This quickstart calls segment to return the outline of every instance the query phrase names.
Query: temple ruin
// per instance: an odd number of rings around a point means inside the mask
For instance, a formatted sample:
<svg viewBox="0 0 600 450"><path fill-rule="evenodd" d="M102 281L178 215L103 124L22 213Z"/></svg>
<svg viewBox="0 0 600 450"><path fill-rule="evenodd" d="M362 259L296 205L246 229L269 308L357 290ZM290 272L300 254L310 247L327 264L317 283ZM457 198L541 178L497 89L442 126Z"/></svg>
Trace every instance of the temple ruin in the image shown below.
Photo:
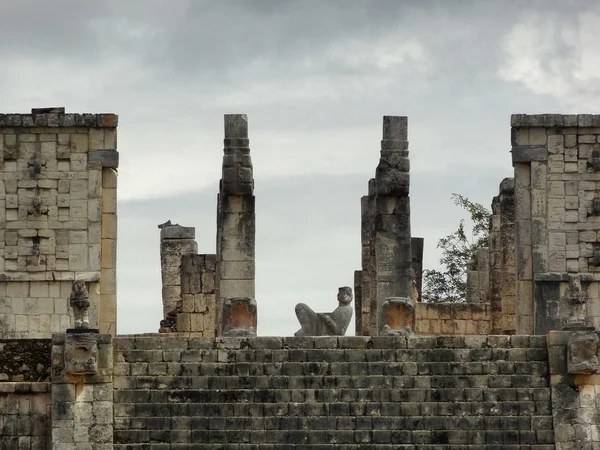
<svg viewBox="0 0 600 450"><path fill-rule="evenodd" d="M167 221L159 226L160 264L163 316L157 334L119 335L116 328L117 116L113 114L69 114L62 108L37 108L26 114L0 114L0 355L0 449L5 450L361 449L446 450L589 450L600 448L599 334L600 322L600 115L512 115L510 142L514 173L499 183L498 195L493 198L488 247L478 249L467 269L467 299L460 305L422 302L423 238L411 235L408 117L384 116L379 162L361 200L361 267L350 276L355 285L339 287L337 310L333 300L318 313L300 303L295 309L301 328L290 337L261 337L256 321L262 305L255 291L255 248L256 208L247 116L240 114L225 115L222 177L217 188L217 228L215 248L199 254L194 228ZM357 336L344 336L353 316Z"/></svg>

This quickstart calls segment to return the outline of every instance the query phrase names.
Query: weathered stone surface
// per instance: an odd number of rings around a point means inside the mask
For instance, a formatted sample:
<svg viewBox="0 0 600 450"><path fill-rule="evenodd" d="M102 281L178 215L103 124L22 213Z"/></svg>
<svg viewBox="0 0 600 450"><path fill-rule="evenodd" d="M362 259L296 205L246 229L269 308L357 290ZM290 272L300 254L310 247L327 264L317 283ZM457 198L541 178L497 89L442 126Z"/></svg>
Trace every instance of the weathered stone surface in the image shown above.
<svg viewBox="0 0 600 450"><path fill-rule="evenodd" d="M4 340L0 341L0 376L0 382L35 382L48 381L50 374L50 361L51 341L48 339L19 339L17 340Z"/></svg>
<svg viewBox="0 0 600 450"><path fill-rule="evenodd" d="M295 336L344 336L351 320L353 311L351 306L352 298L352 289L348 286L339 288L337 299L340 305L331 313L316 313L307 305L302 303L295 306L296 315L301 325L301 329L296 332Z"/></svg>
<svg viewBox="0 0 600 450"><path fill-rule="evenodd" d="M578 331L571 334L567 347L567 369L569 374L592 374L597 372L598 368L598 336L596 332L592 331Z"/></svg>
<svg viewBox="0 0 600 450"><path fill-rule="evenodd" d="M88 151L88 163L99 163L103 167L114 168L118 168L119 164L119 153L114 150L99 150L95 151Z"/></svg>
<svg viewBox="0 0 600 450"><path fill-rule="evenodd" d="M92 375L98 372L98 335L93 333L71 333L66 336L64 355L66 373L72 375Z"/></svg>
<svg viewBox="0 0 600 450"><path fill-rule="evenodd" d="M135 337L118 337L119 351L115 358L122 361L124 375L115 376L115 447L121 450L129 446L158 446L157 440L172 447L217 448L265 448L331 449L335 446L355 450L370 448L377 450L405 449L418 450L448 449L549 450L555 446L547 358L544 347L527 337L495 336L501 339L492 340L458 337L362 337L227 338L203 349L168 353L158 340L145 351L132 350ZM152 366L155 374L132 375L133 368L149 370ZM509 359L509 355L528 356L529 361ZM167 423L172 427L168 436L163 430ZM191 338L180 347L190 348Z"/></svg>

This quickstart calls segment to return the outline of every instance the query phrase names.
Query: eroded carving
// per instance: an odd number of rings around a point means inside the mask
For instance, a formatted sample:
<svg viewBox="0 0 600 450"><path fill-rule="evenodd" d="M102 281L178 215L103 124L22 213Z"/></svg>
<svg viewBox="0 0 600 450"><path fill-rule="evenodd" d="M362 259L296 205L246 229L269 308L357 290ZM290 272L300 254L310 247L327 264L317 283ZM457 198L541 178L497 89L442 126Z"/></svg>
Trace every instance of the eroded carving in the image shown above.
<svg viewBox="0 0 600 450"><path fill-rule="evenodd" d="M71 307L74 309L75 329L90 329L88 310L90 303L88 299L89 295L84 280L77 280L73 282L71 294L69 298Z"/></svg>
<svg viewBox="0 0 600 450"><path fill-rule="evenodd" d="M232 337L241 336L255 336L257 325L257 307L255 299L246 297L228 297L223 300L221 311L221 336L228 336Z"/></svg>
<svg viewBox="0 0 600 450"><path fill-rule="evenodd" d="M578 331L571 334L568 343L568 349L567 368L569 374L592 374L597 372L598 368L598 336L596 332L592 330L586 331Z"/></svg>
<svg viewBox="0 0 600 450"><path fill-rule="evenodd" d="M337 299L340 304L332 313L315 313L308 305L301 303L295 306L296 315L301 325L301 329L296 332L295 336L344 336L351 320L353 312L351 305L352 299L352 290L349 286L339 287Z"/></svg>
<svg viewBox="0 0 600 450"><path fill-rule="evenodd" d="M410 325L411 321L411 316L414 311L414 301L408 297L388 297L380 304L380 316L379 323L382 325L379 331L381 336L407 336L413 333L412 329Z"/></svg>
<svg viewBox="0 0 600 450"><path fill-rule="evenodd" d="M98 351L97 334L83 333L77 333L75 334L67 334L65 344L65 369L68 374L75 375L96 374L98 369Z"/></svg>

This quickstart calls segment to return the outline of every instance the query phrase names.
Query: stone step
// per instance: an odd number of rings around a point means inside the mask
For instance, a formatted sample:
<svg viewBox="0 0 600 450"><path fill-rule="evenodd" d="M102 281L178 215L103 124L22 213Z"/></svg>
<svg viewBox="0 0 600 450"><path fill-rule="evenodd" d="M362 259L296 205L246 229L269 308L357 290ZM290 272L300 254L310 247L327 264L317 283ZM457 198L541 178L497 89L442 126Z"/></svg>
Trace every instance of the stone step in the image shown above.
<svg viewBox="0 0 600 450"><path fill-rule="evenodd" d="M173 442L184 443L208 443L214 444L233 443L257 443L270 442L294 444L320 444L325 442L340 444L418 444L417 450L423 445L467 445L471 443L489 443L508 445L527 445L546 444L552 444L554 437L552 430L543 431L521 430L466 430L462 429L444 430L350 430L331 429L275 430L236 430L223 429L219 430L115 430L115 444L124 444L142 442L165 443Z"/></svg>
<svg viewBox="0 0 600 450"><path fill-rule="evenodd" d="M237 450L555 450L555 444L512 444L472 445L460 444L450 445L421 443L415 444L406 443L400 444L383 443L379 444L367 443L317 444L319 443L309 444L241 444L235 443L227 444L209 443L172 444L160 443L141 445L115 445L110 449L121 450Z"/></svg>
<svg viewBox="0 0 600 450"><path fill-rule="evenodd" d="M119 390L114 392L114 399L117 404L138 403L172 403L176 401L198 399L202 402L227 403L227 399L236 399L236 401L249 403L271 399L279 401L298 402L330 402L334 401L357 402L425 402L430 401L441 402L445 397L452 401L475 402L545 402L550 401L550 390L546 388L492 388L482 387L478 388L453 389L441 388L434 389L424 388L398 389L322 389L317 390L295 389L270 389L266 392L275 392L276 398L265 396L265 391L254 389L232 389L212 390L208 389L186 390Z"/></svg>
<svg viewBox="0 0 600 450"><path fill-rule="evenodd" d="M547 361L547 347L523 348L445 348L423 349L279 349L272 350L232 349L174 349L164 350L159 347L154 349L131 349L118 351L115 362L144 363L168 362L195 363L285 363L290 364L294 363L343 362L355 363L368 362L454 362L515 361Z"/></svg>
<svg viewBox="0 0 600 450"><path fill-rule="evenodd" d="M384 415L364 416L317 416L301 417L274 415L261 417L241 416L214 416L207 417L200 416L156 417L120 417L115 420L115 430L223 430L237 430L288 429L310 430L315 429L350 429L371 430L375 429L398 430L445 430L452 429L475 430L532 431L539 432L553 430L553 419L551 415L529 416L468 415L458 416L410 416L404 417Z"/></svg>

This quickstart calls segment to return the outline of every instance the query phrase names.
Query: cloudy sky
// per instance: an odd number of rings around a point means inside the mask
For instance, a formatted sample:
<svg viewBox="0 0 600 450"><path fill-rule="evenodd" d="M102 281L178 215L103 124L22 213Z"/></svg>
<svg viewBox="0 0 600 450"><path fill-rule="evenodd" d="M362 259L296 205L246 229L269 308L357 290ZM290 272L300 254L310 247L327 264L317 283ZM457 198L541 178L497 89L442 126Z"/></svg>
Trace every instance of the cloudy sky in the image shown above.
<svg viewBox="0 0 600 450"><path fill-rule="evenodd" d="M32 107L65 106L68 112L113 112L119 114L119 185L118 332L125 333L156 332L162 314L158 224L167 220L195 227L200 253L215 252L215 203L222 157L223 113L247 113L257 196L257 296L260 335L290 335L298 328L293 305L302 301L323 312L335 308L337 287L352 284L354 270L360 267L360 200L377 165L383 115L409 115L413 236L425 236L425 266L437 266L436 240L452 231L463 215L449 197L456 191L488 206L502 178L512 175L510 154L510 113L600 113L600 58L596 29L600 19L600 4L594 1L344 0L111 0L88 2L72 0L0 0L0 94L2 112L28 112Z"/></svg>

